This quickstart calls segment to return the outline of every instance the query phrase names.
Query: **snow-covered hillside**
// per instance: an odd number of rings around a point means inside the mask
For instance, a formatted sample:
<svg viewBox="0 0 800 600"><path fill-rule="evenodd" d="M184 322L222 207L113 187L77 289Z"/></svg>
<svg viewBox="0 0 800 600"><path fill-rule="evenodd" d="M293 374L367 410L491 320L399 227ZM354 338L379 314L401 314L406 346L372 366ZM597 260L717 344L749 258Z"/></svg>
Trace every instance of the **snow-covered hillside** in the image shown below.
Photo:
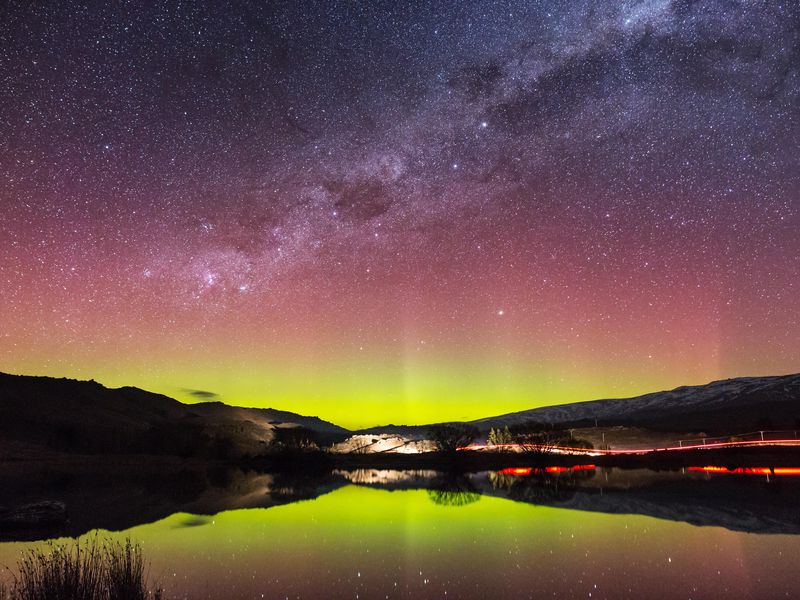
<svg viewBox="0 0 800 600"><path fill-rule="evenodd" d="M472 422L482 429L515 425L528 421L551 423L597 422L601 424L631 423L644 420L673 419L682 415L704 415L710 418L712 414L727 415L744 423L757 418L763 412L767 417L774 416L780 420L782 427L787 419L794 419L794 415L800 418L800 374L782 376L750 377L722 380L699 386L684 386L668 391L657 392L631 398L590 401L539 408L482 419Z"/></svg>

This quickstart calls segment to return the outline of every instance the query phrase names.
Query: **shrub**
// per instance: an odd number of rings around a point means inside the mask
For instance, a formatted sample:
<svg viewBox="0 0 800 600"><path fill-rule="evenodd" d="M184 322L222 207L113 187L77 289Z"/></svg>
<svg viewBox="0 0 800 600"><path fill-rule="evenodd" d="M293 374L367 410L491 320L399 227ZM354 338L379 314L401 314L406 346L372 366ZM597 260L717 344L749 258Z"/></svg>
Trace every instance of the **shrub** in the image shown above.
<svg viewBox="0 0 800 600"><path fill-rule="evenodd" d="M148 589L146 570L140 546L132 544L128 539L124 544L100 541L96 538L85 543L75 542L64 544L49 543L44 549L34 549L26 551L20 560L9 591L4 595L0 589L0 598L10 600L159 600L163 597L162 590L156 586L154 590Z"/></svg>

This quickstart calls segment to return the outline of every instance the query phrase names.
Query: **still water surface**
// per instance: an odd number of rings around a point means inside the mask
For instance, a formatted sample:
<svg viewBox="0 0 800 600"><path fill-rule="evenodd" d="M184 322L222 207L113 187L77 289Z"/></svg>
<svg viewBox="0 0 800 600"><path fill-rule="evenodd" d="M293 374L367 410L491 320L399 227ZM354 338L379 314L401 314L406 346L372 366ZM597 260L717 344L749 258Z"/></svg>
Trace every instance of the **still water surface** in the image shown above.
<svg viewBox="0 0 800 600"><path fill-rule="evenodd" d="M338 486L327 481L317 497L267 507L225 510L209 516L180 511L159 520L100 535L140 542L151 563L151 575L163 582L170 598L364 598L694 598L792 598L800 596L800 544L794 484L738 476L610 474L598 470L553 486L553 479L484 473L442 483L441 476L375 471L344 474ZM21 551L44 541L0 543L0 565L13 565ZM724 495L715 507L713 494Z"/></svg>

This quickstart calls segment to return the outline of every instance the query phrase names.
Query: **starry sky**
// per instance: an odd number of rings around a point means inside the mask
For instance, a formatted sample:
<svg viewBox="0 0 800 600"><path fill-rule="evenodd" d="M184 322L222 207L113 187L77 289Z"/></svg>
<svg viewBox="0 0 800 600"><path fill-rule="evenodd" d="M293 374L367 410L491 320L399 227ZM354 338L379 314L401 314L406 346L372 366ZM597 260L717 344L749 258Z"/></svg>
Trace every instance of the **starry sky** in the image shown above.
<svg viewBox="0 0 800 600"><path fill-rule="evenodd" d="M800 8L795 2L655 0L634 1L282 2L8 2L0 8L0 371L95 379L107 385L135 385L186 400L214 400L315 414L348 427L474 418L555 403L627 395L726 377L800 372Z"/></svg>

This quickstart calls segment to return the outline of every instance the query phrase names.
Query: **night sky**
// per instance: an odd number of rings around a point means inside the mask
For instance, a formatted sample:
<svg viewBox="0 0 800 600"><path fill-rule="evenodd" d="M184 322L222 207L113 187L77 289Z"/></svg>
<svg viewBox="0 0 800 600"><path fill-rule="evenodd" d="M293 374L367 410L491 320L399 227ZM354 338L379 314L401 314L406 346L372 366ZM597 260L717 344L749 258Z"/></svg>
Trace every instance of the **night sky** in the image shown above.
<svg viewBox="0 0 800 600"><path fill-rule="evenodd" d="M346 426L472 418L549 404L632 394L727 377L800 372L800 4L776 1L669 1L247 2L7 2L0 7L0 371L95 379L109 385L135 385L184 399L209 399L316 414Z"/></svg>

